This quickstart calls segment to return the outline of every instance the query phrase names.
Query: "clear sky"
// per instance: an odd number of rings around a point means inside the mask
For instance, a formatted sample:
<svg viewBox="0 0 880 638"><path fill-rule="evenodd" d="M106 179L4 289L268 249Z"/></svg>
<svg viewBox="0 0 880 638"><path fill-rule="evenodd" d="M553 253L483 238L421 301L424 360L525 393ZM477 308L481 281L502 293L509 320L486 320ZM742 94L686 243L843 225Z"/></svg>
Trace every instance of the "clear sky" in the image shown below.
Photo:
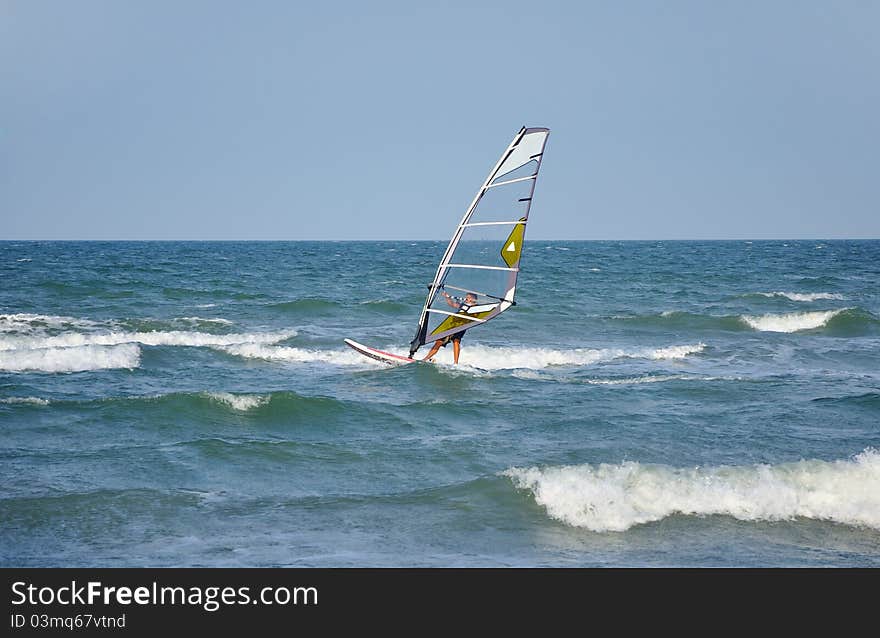
<svg viewBox="0 0 880 638"><path fill-rule="evenodd" d="M0 239L447 239L501 151L523 124L552 129L532 207L528 237L547 239L879 238L880 227L880 1L714 1L344 2L261 2L0 0Z"/></svg>

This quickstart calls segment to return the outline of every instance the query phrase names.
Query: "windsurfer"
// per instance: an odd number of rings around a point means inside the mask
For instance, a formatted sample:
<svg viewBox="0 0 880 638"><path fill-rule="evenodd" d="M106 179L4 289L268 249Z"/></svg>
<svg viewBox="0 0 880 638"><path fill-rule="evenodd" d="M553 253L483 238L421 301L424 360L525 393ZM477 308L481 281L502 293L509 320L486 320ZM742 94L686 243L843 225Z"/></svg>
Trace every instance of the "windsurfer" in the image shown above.
<svg viewBox="0 0 880 638"><path fill-rule="evenodd" d="M465 330L444 338L436 340L430 351L424 358L425 361L432 361L434 357L441 347L445 347L451 340L453 344L453 349L454 363L458 364L461 347L461 340L467 330ZM441 292L449 306L456 309L461 313L466 313L469 308L476 304L477 298L475 294L470 292L462 299L450 295L445 291Z"/></svg>

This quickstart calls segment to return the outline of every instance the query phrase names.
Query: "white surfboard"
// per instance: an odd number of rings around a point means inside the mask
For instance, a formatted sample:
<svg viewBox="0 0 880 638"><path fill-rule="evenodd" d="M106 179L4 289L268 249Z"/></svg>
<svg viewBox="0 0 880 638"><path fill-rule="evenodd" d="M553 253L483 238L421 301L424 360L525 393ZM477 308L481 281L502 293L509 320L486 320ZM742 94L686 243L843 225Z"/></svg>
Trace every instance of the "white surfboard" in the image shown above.
<svg viewBox="0 0 880 638"><path fill-rule="evenodd" d="M409 364L418 361L411 358L382 351L356 342L350 339L344 339L344 342L354 350L368 357L393 366Z"/></svg>

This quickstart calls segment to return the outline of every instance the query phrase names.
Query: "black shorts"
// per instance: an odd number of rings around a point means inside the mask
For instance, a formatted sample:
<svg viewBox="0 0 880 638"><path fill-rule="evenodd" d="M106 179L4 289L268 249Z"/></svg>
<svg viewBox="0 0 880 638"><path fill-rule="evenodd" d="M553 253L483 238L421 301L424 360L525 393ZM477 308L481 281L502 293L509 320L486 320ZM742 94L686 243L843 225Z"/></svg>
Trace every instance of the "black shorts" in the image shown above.
<svg viewBox="0 0 880 638"><path fill-rule="evenodd" d="M451 341L456 341L460 342L467 330L465 330L450 336L444 338L441 345L444 347Z"/></svg>

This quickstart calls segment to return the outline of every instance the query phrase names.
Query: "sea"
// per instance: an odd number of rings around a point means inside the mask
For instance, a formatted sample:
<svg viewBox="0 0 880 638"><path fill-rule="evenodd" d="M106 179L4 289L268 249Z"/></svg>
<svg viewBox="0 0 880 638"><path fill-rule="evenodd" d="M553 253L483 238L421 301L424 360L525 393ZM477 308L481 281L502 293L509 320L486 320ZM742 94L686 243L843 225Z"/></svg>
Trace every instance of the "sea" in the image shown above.
<svg viewBox="0 0 880 638"><path fill-rule="evenodd" d="M494 320L468 331L457 366L448 347L431 362L390 367L347 348L344 338L405 355L445 241L76 242L0 241L0 566L21 567L880 567L880 241L543 241L526 239L515 306Z"/></svg>

